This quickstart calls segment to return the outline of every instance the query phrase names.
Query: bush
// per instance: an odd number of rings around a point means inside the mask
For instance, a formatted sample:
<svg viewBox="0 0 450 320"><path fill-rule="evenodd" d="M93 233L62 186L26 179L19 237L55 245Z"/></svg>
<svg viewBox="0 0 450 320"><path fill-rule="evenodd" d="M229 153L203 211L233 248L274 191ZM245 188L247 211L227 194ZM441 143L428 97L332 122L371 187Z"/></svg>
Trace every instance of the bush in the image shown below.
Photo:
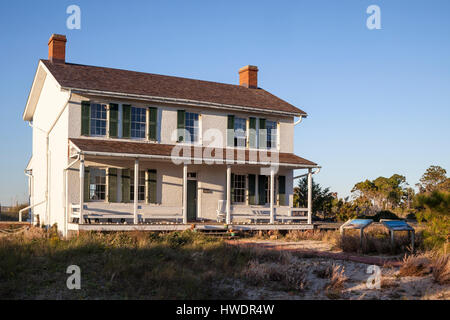
<svg viewBox="0 0 450 320"><path fill-rule="evenodd" d="M415 200L415 204L418 208L419 212L417 215L418 221L422 223L422 222L426 221L424 233L424 243L427 249L431 249L436 248L445 250L448 245L448 236L450 233L450 192L445 192L435 191L429 194L419 194Z"/></svg>

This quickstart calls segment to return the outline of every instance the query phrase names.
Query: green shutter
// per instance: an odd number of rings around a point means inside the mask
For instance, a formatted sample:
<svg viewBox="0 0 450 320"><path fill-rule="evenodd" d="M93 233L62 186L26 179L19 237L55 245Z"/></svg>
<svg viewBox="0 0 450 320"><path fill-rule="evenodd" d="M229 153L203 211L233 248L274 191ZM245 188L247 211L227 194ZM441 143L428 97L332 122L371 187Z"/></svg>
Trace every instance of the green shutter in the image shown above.
<svg viewBox="0 0 450 320"><path fill-rule="evenodd" d="M267 139L266 124L266 120L264 119L259 119L259 148L262 149L266 149L267 147Z"/></svg>
<svg viewBox="0 0 450 320"><path fill-rule="evenodd" d="M263 175L258 175L258 202L261 206L262 205L266 204L266 201L265 184L267 181L267 176Z"/></svg>
<svg viewBox="0 0 450 320"><path fill-rule="evenodd" d="M115 138L118 137L118 104L112 103L109 106L109 137Z"/></svg>
<svg viewBox="0 0 450 320"><path fill-rule="evenodd" d="M248 177L248 190L249 200L248 200L250 205L255 205L256 203L255 199L256 187L256 176L253 174L249 174Z"/></svg>
<svg viewBox="0 0 450 320"><path fill-rule="evenodd" d="M151 169L147 171L147 183L148 203L153 203L153 204L157 203L156 197L157 193L157 171L153 169Z"/></svg>
<svg viewBox="0 0 450 320"><path fill-rule="evenodd" d="M286 177L284 176L279 176L278 179L279 184L278 186L279 204L283 206L286 205L286 196L285 192L286 188Z"/></svg>
<svg viewBox="0 0 450 320"><path fill-rule="evenodd" d="M81 114L82 118L81 125L81 135L88 136L90 135L90 102L88 101L82 101L81 104Z"/></svg>
<svg viewBox="0 0 450 320"><path fill-rule="evenodd" d="M115 168L109 168L107 169L108 181L108 202L117 202L117 169Z"/></svg>
<svg viewBox="0 0 450 320"><path fill-rule="evenodd" d="M84 202L88 202L90 199L90 176L89 171L90 171L88 167L85 167L84 180Z"/></svg>
<svg viewBox="0 0 450 320"><path fill-rule="evenodd" d="M185 119L185 111L183 110L178 110L177 113L177 120L178 138L177 142L183 142L184 140Z"/></svg>
<svg viewBox="0 0 450 320"><path fill-rule="evenodd" d="M130 203L130 187L131 183L130 176L130 169L122 169L122 177L121 175L122 181L122 202L128 203L129 201Z"/></svg>
<svg viewBox="0 0 450 320"><path fill-rule="evenodd" d="M249 147L251 148L255 148L257 147L256 138L256 118L252 117L250 117L249 120Z"/></svg>
<svg viewBox="0 0 450 320"><path fill-rule="evenodd" d="M122 125L122 137L125 138L130 138L131 136L131 105L125 104L123 106Z"/></svg>
<svg viewBox="0 0 450 320"><path fill-rule="evenodd" d="M148 128L148 140L156 141L157 139L157 108L151 107L149 107L149 111Z"/></svg>
<svg viewBox="0 0 450 320"><path fill-rule="evenodd" d="M235 119L234 115L228 115L227 134L227 146L232 147L234 146L234 119Z"/></svg>

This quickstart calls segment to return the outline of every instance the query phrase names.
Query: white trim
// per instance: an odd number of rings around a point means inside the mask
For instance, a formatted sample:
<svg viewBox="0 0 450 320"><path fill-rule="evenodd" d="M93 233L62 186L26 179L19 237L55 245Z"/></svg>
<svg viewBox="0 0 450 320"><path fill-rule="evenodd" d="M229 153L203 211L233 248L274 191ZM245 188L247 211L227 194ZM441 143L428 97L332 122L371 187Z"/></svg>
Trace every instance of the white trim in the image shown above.
<svg viewBox="0 0 450 320"><path fill-rule="evenodd" d="M168 103L186 105L198 107L206 107L218 109L238 110L261 114L262 113L273 114L287 116L300 116L307 117L307 114L302 114L295 112L290 112L249 107L208 102L194 100L163 97L121 93L97 90L83 89L79 88L63 87L72 90L73 92L83 94L83 93L88 94L100 96L131 98L131 99L148 101L156 103Z"/></svg>

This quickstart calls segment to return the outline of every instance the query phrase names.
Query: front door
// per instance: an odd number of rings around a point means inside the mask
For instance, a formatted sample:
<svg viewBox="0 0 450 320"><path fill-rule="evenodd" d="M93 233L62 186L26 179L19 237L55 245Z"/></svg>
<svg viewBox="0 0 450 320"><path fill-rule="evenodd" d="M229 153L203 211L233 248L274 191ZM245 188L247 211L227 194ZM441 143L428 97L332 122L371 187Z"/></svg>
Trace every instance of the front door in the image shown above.
<svg viewBox="0 0 450 320"><path fill-rule="evenodd" d="M187 183L187 218L189 222L196 221L197 215L197 181L195 180L188 180Z"/></svg>

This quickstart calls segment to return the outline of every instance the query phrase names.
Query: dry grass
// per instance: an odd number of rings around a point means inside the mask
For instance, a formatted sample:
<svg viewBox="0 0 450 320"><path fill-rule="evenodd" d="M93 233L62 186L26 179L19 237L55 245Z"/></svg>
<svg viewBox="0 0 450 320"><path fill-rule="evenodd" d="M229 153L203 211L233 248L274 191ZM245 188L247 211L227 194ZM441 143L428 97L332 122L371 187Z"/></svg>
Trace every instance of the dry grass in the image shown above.
<svg viewBox="0 0 450 320"><path fill-rule="evenodd" d="M307 271L294 263L286 264L279 264L272 262L261 262L257 260L253 260L248 263L248 267L244 269L242 273L242 279L250 284L254 286L270 286L285 291L294 291L301 292L307 288Z"/></svg>
<svg viewBox="0 0 450 320"><path fill-rule="evenodd" d="M344 284L349 279L345 276L344 271L345 273L345 268L342 266L337 265L333 265L329 284L325 286L326 295L331 299L336 299L340 298L341 295L344 288Z"/></svg>
<svg viewBox="0 0 450 320"><path fill-rule="evenodd" d="M450 283L450 254L443 254L438 251L428 251L428 252L416 254L417 255L404 256L403 263L399 271L399 276L412 276L419 277L428 275L432 274L435 282L441 285L445 285Z"/></svg>
<svg viewBox="0 0 450 320"><path fill-rule="evenodd" d="M434 279L438 284L445 285L450 284L450 254L445 254L447 255L440 255L435 257L432 264L432 272Z"/></svg>

